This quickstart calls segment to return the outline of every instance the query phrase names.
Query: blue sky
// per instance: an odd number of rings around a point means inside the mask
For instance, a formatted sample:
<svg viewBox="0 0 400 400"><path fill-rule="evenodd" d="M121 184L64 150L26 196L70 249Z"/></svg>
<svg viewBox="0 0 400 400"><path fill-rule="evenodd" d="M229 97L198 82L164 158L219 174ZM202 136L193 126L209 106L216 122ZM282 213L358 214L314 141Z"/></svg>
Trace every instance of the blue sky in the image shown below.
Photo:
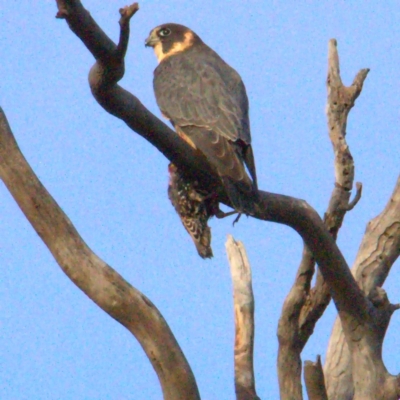
<svg viewBox="0 0 400 400"><path fill-rule="evenodd" d="M245 243L252 267L256 310L255 366L258 395L263 399L278 398L275 367L277 348L276 329L282 303L294 279L303 246L297 234L287 227L244 218L232 229L231 220L212 221L214 259L201 260L167 198L167 160L121 121L104 112L91 95L86 78L94 59L62 20L55 20L55 0L34 1L23 0L0 5L0 105L5 111L23 153L47 189L65 211L91 248L155 303L168 322L191 365L204 400L233 399L233 316L231 283L224 245L228 233ZM133 92L151 110L159 115L152 89L152 74L157 62L151 50L144 48L144 40L153 27L167 21L188 25L241 74L249 96L252 133L260 188L305 199L321 214L325 211L333 185L333 157L325 119L327 52L328 39L337 38L343 82L349 85L359 68L371 68L362 93L349 117L347 140L355 160L356 179L364 184L363 196L356 208L347 215L338 243L350 266L353 262L367 222L383 209L399 174L400 9L397 2L299 1L163 1L141 1L141 8L131 23L131 38L122 85ZM3 185L0 182L0 268L0 399L161 399L161 392L157 378L142 350L132 335L95 305L67 279ZM88 0L83 3L103 29L116 41L118 34L118 10L124 2ZM330 306L303 353L303 360L323 356L336 311ZM400 319L395 313L388 331L383 357L391 374L400 371L400 358L386 350L399 347ZM400 289L396 279L396 265L385 286L392 302L399 302Z"/></svg>

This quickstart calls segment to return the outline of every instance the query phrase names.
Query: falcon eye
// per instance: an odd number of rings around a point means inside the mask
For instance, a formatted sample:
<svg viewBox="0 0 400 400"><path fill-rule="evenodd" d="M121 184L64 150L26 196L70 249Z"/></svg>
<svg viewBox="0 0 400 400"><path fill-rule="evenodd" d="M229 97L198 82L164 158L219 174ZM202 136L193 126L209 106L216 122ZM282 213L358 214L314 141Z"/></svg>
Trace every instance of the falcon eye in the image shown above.
<svg viewBox="0 0 400 400"><path fill-rule="evenodd" d="M163 37L169 36L171 34L171 30L167 28L163 28L159 31L159 35Z"/></svg>

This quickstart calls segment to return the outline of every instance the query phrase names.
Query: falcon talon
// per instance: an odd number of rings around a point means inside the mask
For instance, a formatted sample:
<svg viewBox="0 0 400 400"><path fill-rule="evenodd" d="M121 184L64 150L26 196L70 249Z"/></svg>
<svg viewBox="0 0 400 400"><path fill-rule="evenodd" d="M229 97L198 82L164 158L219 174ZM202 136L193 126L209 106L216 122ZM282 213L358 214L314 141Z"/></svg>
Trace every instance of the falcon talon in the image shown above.
<svg viewBox="0 0 400 400"><path fill-rule="evenodd" d="M242 215L242 213L238 213L237 217L235 219L232 224L233 228L237 222L239 222L240 219Z"/></svg>

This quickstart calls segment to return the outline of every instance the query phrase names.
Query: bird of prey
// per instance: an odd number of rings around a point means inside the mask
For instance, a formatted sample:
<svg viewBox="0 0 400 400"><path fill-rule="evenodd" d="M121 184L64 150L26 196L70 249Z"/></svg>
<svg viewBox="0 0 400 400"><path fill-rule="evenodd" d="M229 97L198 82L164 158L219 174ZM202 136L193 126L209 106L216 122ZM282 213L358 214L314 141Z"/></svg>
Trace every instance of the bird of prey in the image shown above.
<svg viewBox="0 0 400 400"><path fill-rule="evenodd" d="M198 186L198 182L189 179L182 174L174 164L170 163L168 167L169 173L168 195L171 202L179 216L185 228L191 237L196 247L198 254L203 258L209 258L213 257L211 246L211 231L208 225L208 220L212 217L222 218L236 212L225 213L221 211L216 197L212 194L201 191Z"/></svg>
<svg viewBox="0 0 400 400"><path fill-rule="evenodd" d="M233 207L238 213L253 214L258 192L256 171L251 142L248 105L248 100L245 87L238 73L232 68L214 51L203 42L198 35L188 28L177 24L169 23L153 28L144 45L153 47L159 63L154 72L153 84L157 103L163 115L171 121L177 133L193 147L202 153L219 175ZM252 179L247 175L244 165L245 164Z"/></svg>

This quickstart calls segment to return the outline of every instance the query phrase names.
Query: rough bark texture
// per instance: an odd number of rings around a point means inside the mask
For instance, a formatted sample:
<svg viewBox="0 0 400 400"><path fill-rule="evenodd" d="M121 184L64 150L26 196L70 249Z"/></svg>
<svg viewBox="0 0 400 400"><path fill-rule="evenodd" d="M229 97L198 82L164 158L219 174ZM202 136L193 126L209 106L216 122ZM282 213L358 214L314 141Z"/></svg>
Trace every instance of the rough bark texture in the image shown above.
<svg viewBox="0 0 400 400"><path fill-rule="evenodd" d="M250 264L243 243L235 241L231 235L229 235L226 244L226 248L232 276L234 301L235 327L235 341L234 354L235 376L235 388L237 400L259 400L255 389L255 385L253 361L254 337L254 300L252 288L252 281Z"/></svg>
<svg viewBox="0 0 400 400"><path fill-rule="evenodd" d="M284 303L278 329L279 348L278 353L278 371L281 399L302 399L301 370L301 353L313 331L316 323L322 315L330 301L330 289L319 271L314 288L310 289L312 279L315 269L315 261L311 252L305 244L302 258L294 284ZM338 54L336 47L336 42L332 40L329 44L328 55L328 68L327 89L328 93L327 112L329 135L334 150L335 184L324 219L324 224L335 240L347 211L353 208L361 196L361 184L357 182L357 193L354 200L350 204L349 202L354 179L354 162L345 139L348 113L354 105L355 101L361 92L363 83L369 70L364 69L359 72L350 88L344 87L340 79Z"/></svg>
<svg viewBox="0 0 400 400"><path fill-rule="evenodd" d="M392 266L400 254L400 177L399 177L393 193L382 213L368 223L367 228L358 252L352 271L366 295L370 295L374 288L382 286ZM324 368L329 399L336 400L349 400L354 398L354 390L351 357L342 328L341 322L338 318L335 323L328 347L326 362Z"/></svg>
<svg viewBox="0 0 400 400"><path fill-rule="evenodd" d="M2 109L0 107L0 177L33 227L49 249L63 271L81 290L101 308L130 331L140 343L153 366L161 383L164 399L173 400L200 399L195 379L188 363L165 320L151 301L122 278L119 274L93 253L80 236L71 222L38 179L23 156L14 138Z"/></svg>

